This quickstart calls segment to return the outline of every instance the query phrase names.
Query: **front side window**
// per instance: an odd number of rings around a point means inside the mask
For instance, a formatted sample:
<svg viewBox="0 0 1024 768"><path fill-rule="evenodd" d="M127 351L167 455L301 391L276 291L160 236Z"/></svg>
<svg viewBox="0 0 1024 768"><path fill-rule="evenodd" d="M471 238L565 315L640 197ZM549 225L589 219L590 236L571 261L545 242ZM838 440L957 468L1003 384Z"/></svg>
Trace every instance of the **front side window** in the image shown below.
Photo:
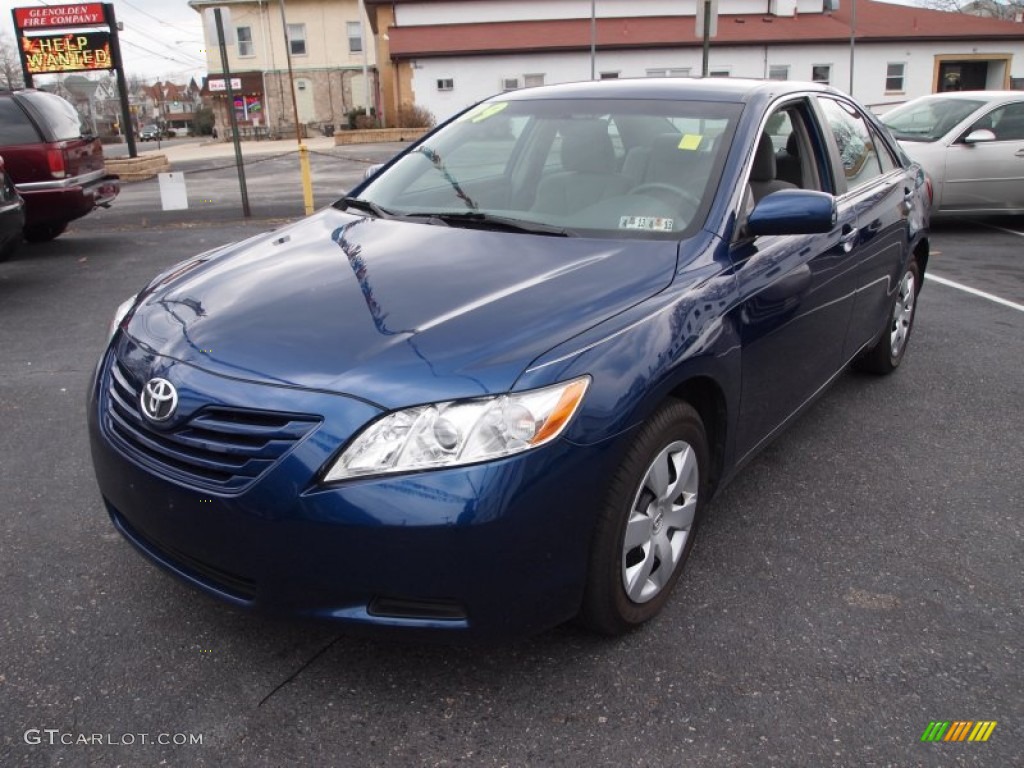
<svg viewBox="0 0 1024 768"><path fill-rule="evenodd" d="M993 131L998 141L1017 141L1024 140L1024 102L1003 106L993 111L974 127L979 128L986 127Z"/></svg>
<svg viewBox="0 0 1024 768"><path fill-rule="evenodd" d="M838 148L843 171L850 191L881 175L882 170L874 138L863 117L851 106L830 98L819 99L827 124Z"/></svg>
<svg viewBox="0 0 1024 768"><path fill-rule="evenodd" d="M740 104L651 100L495 98L462 115L370 182L359 195L391 215L434 223L439 219L453 223L498 219L524 226L598 237L656 239L678 237L697 228L715 192L741 108Z"/></svg>
<svg viewBox="0 0 1024 768"><path fill-rule="evenodd" d="M362 32L362 27L361 22L350 22L346 22L346 27L348 40L348 44L350 53L358 53L363 51Z"/></svg>
<svg viewBox="0 0 1024 768"><path fill-rule="evenodd" d="M287 24L287 30L290 54L294 56L306 55L307 51L306 42L306 29L305 24Z"/></svg>
<svg viewBox="0 0 1024 768"><path fill-rule="evenodd" d="M239 57L250 57L254 55L254 49L252 35L252 28L249 26L241 26L236 28L237 48Z"/></svg>
<svg viewBox="0 0 1024 768"><path fill-rule="evenodd" d="M905 63L889 63L887 67L885 88L886 92L904 92L904 87Z"/></svg>
<svg viewBox="0 0 1024 768"><path fill-rule="evenodd" d="M883 114L880 119L890 130L897 139L904 141L935 142L941 138L982 106L985 102L975 99L942 96L914 102L898 107Z"/></svg>

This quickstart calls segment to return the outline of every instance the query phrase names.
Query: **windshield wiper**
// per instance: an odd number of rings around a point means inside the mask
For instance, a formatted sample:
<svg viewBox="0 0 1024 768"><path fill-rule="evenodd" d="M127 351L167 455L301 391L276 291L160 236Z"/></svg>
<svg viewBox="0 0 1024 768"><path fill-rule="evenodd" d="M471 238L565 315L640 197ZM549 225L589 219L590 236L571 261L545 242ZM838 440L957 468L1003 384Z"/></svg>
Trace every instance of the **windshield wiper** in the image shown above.
<svg viewBox="0 0 1024 768"><path fill-rule="evenodd" d="M576 237L577 233L569 229L538 222L494 215L478 211L457 212L459 213L433 212L411 213L405 214L405 218L419 218L438 221L450 226L505 231L519 232L566 237Z"/></svg>
<svg viewBox="0 0 1024 768"><path fill-rule="evenodd" d="M343 210L348 208L352 208L373 214L375 216L382 219L388 219L397 218L396 214L393 213L373 202L362 198L347 196L333 203L333 207Z"/></svg>

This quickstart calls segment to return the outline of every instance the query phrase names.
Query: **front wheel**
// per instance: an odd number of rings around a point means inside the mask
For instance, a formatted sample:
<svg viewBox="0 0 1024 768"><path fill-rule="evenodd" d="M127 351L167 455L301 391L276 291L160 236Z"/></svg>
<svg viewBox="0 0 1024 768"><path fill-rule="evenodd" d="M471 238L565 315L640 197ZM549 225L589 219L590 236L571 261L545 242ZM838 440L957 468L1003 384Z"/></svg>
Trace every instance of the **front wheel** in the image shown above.
<svg viewBox="0 0 1024 768"><path fill-rule="evenodd" d="M708 457L707 438L702 421L694 409L686 403L675 401L665 405L644 425L613 478L596 527L586 590L580 619L591 628L608 635L619 635L653 618L666 603L693 546L696 527L707 495Z"/></svg>
<svg viewBox="0 0 1024 768"><path fill-rule="evenodd" d="M915 261L911 261L906 268L895 293L889 317L889 323L874 346L864 352L855 362L855 368L878 374L888 374L895 370L900 364L905 354L913 326L916 309L918 293L921 285L919 267Z"/></svg>

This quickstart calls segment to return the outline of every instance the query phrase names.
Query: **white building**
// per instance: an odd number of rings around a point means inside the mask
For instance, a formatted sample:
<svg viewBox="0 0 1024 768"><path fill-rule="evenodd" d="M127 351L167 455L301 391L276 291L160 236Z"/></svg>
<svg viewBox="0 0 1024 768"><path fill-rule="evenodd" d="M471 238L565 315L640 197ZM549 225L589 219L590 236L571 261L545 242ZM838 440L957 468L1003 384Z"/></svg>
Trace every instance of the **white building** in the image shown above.
<svg viewBox="0 0 1024 768"><path fill-rule="evenodd" d="M946 89L998 89L1024 85L1024 24L864 0L722 0L709 58L711 75L824 81L879 109L921 95ZM376 41L385 116L401 105L413 103L431 110L439 120L502 89L591 79L591 3L586 0L365 0ZM702 72L702 41L695 28L697 0L597 0L595 77L699 76Z"/></svg>

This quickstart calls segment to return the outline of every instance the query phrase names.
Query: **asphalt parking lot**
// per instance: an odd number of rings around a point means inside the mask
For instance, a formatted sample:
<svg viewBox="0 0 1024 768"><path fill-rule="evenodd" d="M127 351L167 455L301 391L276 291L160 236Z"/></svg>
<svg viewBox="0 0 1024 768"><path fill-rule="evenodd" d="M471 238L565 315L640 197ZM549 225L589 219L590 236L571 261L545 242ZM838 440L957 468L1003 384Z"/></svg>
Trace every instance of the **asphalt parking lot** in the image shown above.
<svg viewBox="0 0 1024 768"><path fill-rule="evenodd" d="M256 220L240 220L234 168L182 167L199 203L186 213L158 211L156 181L127 186L113 208L87 217L53 243L25 247L0 269L0 458L3 478L0 505L0 766L252 766L1008 766L1024 764L1024 407L1024 218L949 222L936 226L930 270L940 280L926 281L908 356L897 375L882 380L849 372L717 498L674 598L658 621L627 637L608 641L567 626L515 645L455 648L353 638L322 626L292 625L237 612L192 591L150 566L112 529L93 481L85 427L84 396L114 308L159 270L193 253L276 225L301 213L293 154L251 165L249 180ZM355 184L366 164L394 150L381 148L313 157L318 206ZM986 743L921 743L922 732L934 720L997 721Z"/></svg>

